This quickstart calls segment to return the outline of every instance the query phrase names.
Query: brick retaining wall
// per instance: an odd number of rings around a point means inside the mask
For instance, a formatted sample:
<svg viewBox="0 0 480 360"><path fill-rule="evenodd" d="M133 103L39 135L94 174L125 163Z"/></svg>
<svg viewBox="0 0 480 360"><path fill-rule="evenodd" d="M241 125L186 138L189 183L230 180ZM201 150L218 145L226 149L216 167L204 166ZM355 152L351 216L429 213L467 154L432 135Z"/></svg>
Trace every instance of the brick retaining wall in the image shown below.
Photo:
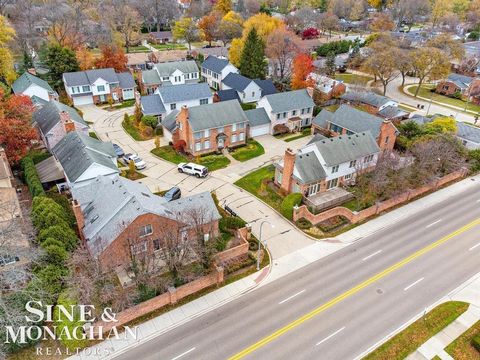
<svg viewBox="0 0 480 360"><path fill-rule="evenodd" d="M450 182L464 177L468 173L467 169L463 168L462 169L447 175L429 184L413 190L411 190L385 201L377 203L377 204L358 212L354 212L344 207L338 207L316 214L312 214L305 205L295 208L293 214L293 221L296 221L302 218L309 220L314 225L336 216L342 216L348 219L350 223L354 224L364 220L372 216L380 213L428 192L432 190L436 190L442 186Z"/></svg>

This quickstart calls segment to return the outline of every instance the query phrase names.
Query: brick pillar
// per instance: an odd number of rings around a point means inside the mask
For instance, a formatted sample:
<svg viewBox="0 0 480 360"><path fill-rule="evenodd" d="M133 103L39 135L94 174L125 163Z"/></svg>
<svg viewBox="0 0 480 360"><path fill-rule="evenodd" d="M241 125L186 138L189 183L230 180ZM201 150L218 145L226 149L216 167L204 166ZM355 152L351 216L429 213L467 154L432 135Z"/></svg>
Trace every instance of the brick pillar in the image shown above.
<svg viewBox="0 0 480 360"><path fill-rule="evenodd" d="M177 299L176 288L174 287L170 287L169 286L168 291L170 295L170 304L174 304L177 303Z"/></svg>
<svg viewBox="0 0 480 360"><path fill-rule="evenodd" d="M291 149L287 148L285 152L284 158L284 162L282 178L281 188L288 193L290 192L291 185L292 181L292 176L294 169L295 159L295 155Z"/></svg>
<svg viewBox="0 0 480 360"><path fill-rule="evenodd" d="M75 216L78 229L78 231L82 240L84 240L83 229L85 222L81 207L77 200L73 200L72 203L72 208L74 215Z"/></svg>
<svg viewBox="0 0 480 360"><path fill-rule="evenodd" d="M217 285L223 283L224 279L224 268L220 266L215 266L216 276L216 281Z"/></svg>
<svg viewBox="0 0 480 360"><path fill-rule="evenodd" d="M394 127L389 120L384 120L381 125L380 128L380 133L377 140L380 149L385 150L392 150L395 142L396 136L395 131L396 131Z"/></svg>

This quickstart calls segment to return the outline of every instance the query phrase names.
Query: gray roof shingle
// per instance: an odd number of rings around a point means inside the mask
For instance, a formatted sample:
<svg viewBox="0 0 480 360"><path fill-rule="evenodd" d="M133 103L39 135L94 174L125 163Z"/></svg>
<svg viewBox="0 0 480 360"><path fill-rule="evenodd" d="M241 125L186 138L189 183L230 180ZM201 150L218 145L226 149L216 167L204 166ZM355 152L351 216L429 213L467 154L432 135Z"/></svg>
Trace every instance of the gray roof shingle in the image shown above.
<svg viewBox="0 0 480 360"><path fill-rule="evenodd" d="M199 71L196 62L193 60L188 60L186 61L179 61L171 62L159 63L154 66L156 70L160 76L169 76L173 74L177 69L184 73L194 73Z"/></svg>
<svg viewBox="0 0 480 360"><path fill-rule="evenodd" d="M401 117L407 116L409 113L401 109L396 106L389 105L378 112L378 116L379 115L386 119L393 119Z"/></svg>
<svg viewBox="0 0 480 360"><path fill-rule="evenodd" d="M373 136L377 138L380 132L380 128L384 120L384 119L378 117L344 104L343 104L333 113L332 117L328 121L341 127L351 131L355 133L370 131Z"/></svg>
<svg viewBox="0 0 480 360"><path fill-rule="evenodd" d="M457 128L457 136L462 139L464 139L470 141L474 143L480 144L480 128L475 126L458 121L456 122Z"/></svg>
<svg viewBox="0 0 480 360"><path fill-rule="evenodd" d="M105 69L97 69L75 72L68 72L63 74L64 79L67 86L71 86L92 85L97 79L101 78L110 83L119 83L119 79L113 68L107 68Z"/></svg>
<svg viewBox="0 0 480 360"><path fill-rule="evenodd" d="M246 77L242 75L235 73L229 73L222 81L223 84L237 91L241 92L247 88L253 80Z"/></svg>
<svg viewBox="0 0 480 360"><path fill-rule="evenodd" d="M152 70L148 70L142 71L142 75L141 73L143 83L148 85L153 84L161 84L162 82L156 70L154 69L150 69Z"/></svg>
<svg viewBox="0 0 480 360"><path fill-rule="evenodd" d="M327 128L328 123L332 118L334 113L333 113L328 110L324 108L320 112L312 121L313 124L323 128Z"/></svg>
<svg viewBox="0 0 480 360"><path fill-rule="evenodd" d="M166 110L162 101L161 100L160 96L157 94L153 94L151 95L141 96L141 100L140 98L141 103L142 113L145 115L158 115L166 113Z"/></svg>
<svg viewBox="0 0 480 360"><path fill-rule="evenodd" d="M162 120L162 124L164 127L165 128L172 133L175 130L176 126L176 119L177 115L179 112L179 110L175 109Z"/></svg>
<svg viewBox="0 0 480 360"><path fill-rule="evenodd" d="M310 108L314 108L314 103L312 99L308 94L307 90L303 89L273 94L265 96L271 107L273 112L276 113L290 111L295 109Z"/></svg>
<svg viewBox="0 0 480 360"><path fill-rule="evenodd" d="M473 78L472 77L453 73L449 75L447 79L452 82L461 89L467 89L473 80Z"/></svg>
<svg viewBox="0 0 480 360"><path fill-rule="evenodd" d="M41 108L35 111L32 116L32 120L36 122L43 134L46 135L54 126L60 122L60 113L64 111L68 113L72 121L76 122L85 126L87 126L86 122L83 119L77 112L75 109L70 107L55 100L51 100Z"/></svg>
<svg viewBox="0 0 480 360"><path fill-rule="evenodd" d="M55 146L52 151L57 158L70 182L74 182L93 164L99 164L112 170L112 173L120 172L114 162L116 155L113 146L111 142L103 142L82 134L75 132L70 132L59 142Z"/></svg>
<svg viewBox="0 0 480 360"><path fill-rule="evenodd" d="M97 257L118 237L121 232L139 216L149 213L188 224L187 213L197 210L202 214L205 223L219 219L220 216L210 193L206 192L170 202L161 197L154 194L143 184L119 177L112 180L104 177L97 177L93 182L87 185L73 190L73 196L80 204L85 220L83 232L87 240L87 245L93 256Z"/></svg>
<svg viewBox="0 0 480 360"><path fill-rule="evenodd" d="M252 80L262 89L262 96L270 95L273 94L277 93L277 89L276 89L274 84L271 80L265 79L267 80L256 79Z"/></svg>
<svg viewBox="0 0 480 360"><path fill-rule="evenodd" d="M317 157L313 151L312 152L302 153L296 154L295 161L295 170L296 176L302 183L306 184L320 180L326 178L326 174Z"/></svg>
<svg viewBox="0 0 480 360"><path fill-rule="evenodd" d="M228 59L221 59L215 56L211 55L209 55L202 64L201 67L212 71L216 73L221 73L221 72L229 63Z"/></svg>
<svg viewBox="0 0 480 360"><path fill-rule="evenodd" d="M130 72L125 72L123 73L118 73L117 75L119 82L119 84L120 88L124 89L128 89L135 88L136 86L136 84L132 75Z"/></svg>
<svg viewBox="0 0 480 360"><path fill-rule="evenodd" d="M220 101L236 100L240 101L240 99L236 90L232 89L229 89L225 90L221 90L217 91L217 95Z"/></svg>
<svg viewBox="0 0 480 360"><path fill-rule="evenodd" d="M371 92L362 92L350 91L342 94L340 98L344 100L364 103L376 107L380 107L384 105L388 102L393 100L385 96L379 95L375 93Z"/></svg>
<svg viewBox="0 0 480 360"><path fill-rule="evenodd" d="M12 89L15 94L20 94L24 92L30 85L34 84L39 86L51 93L56 93L47 82L27 72L26 72L17 79L15 81L12 85Z"/></svg>
<svg viewBox="0 0 480 360"><path fill-rule="evenodd" d="M257 109L253 109L245 111L245 114L248 119L248 120L250 127L253 127L268 124L270 123L270 120L264 108L255 108Z"/></svg>
<svg viewBox="0 0 480 360"><path fill-rule="evenodd" d="M248 120L238 101L234 100L219 102L210 104L192 107L188 109L189 113L189 122L193 131L197 131L220 127L236 123L248 122Z"/></svg>
<svg viewBox="0 0 480 360"><path fill-rule="evenodd" d="M180 85L159 87L158 91L164 103L174 103L182 101L187 101L191 100L208 98L212 97L212 93L208 84L206 83L197 83L193 84L186 84Z"/></svg>

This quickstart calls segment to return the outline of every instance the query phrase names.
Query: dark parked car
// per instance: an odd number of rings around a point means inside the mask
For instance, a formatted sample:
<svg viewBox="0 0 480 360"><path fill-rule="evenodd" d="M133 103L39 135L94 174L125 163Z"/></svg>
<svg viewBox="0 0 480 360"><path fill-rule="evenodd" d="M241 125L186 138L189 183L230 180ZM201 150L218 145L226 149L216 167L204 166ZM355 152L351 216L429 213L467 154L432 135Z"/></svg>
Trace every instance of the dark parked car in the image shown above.
<svg viewBox="0 0 480 360"><path fill-rule="evenodd" d="M168 201L171 201L179 199L181 196L181 192L180 188L176 187L173 187L167 191L164 195L163 197Z"/></svg>
<svg viewBox="0 0 480 360"><path fill-rule="evenodd" d="M117 157L121 157L125 154L122 148L118 145L114 143L112 144L115 152L117 156Z"/></svg>

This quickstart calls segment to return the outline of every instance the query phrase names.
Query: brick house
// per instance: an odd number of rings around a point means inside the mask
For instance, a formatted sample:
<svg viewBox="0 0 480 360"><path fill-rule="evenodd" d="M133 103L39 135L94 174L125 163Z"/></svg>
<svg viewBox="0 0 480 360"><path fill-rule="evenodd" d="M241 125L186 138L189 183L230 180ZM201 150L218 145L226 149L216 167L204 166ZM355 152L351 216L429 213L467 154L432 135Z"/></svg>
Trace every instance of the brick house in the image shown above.
<svg viewBox="0 0 480 360"><path fill-rule="evenodd" d="M446 80L439 82L437 86L435 91L440 94L448 96L453 96L456 94L460 94L463 99L470 99L468 100L475 104L480 104L480 79L468 76L453 73L448 76Z"/></svg>
<svg viewBox="0 0 480 360"><path fill-rule="evenodd" d="M87 137L89 133L89 129L87 124L75 109L61 103L55 100L51 100L41 108L35 111L32 116L32 121L36 126L47 149L51 151L60 140L68 133L72 131L76 131L82 133Z"/></svg>
<svg viewBox="0 0 480 360"><path fill-rule="evenodd" d="M182 238L195 240L201 231L205 241L213 239L219 235L218 222L220 216L210 193L206 192L169 202L165 199L152 193L146 185L118 176L112 179L97 177L90 185L72 190L73 208L77 222L81 239L93 257L99 259L102 266L106 269L128 268L131 263L132 256L160 257L161 247L165 246L165 229L178 229L181 233Z"/></svg>
<svg viewBox="0 0 480 360"><path fill-rule="evenodd" d="M327 101L340 96L346 92L347 86L343 82L339 80L333 79L327 76L314 73L312 73L307 76L315 82L313 93L313 100L319 103Z"/></svg>
<svg viewBox="0 0 480 360"><path fill-rule="evenodd" d="M185 144L185 151L195 156L220 151L225 148L240 146L246 144L248 120L238 101L233 100L192 107L189 108L184 106L181 110L170 114L162 123L166 132L172 133L172 140L174 144L184 140Z"/></svg>
<svg viewBox="0 0 480 360"><path fill-rule="evenodd" d="M98 69L75 72L63 73L63 79L64 85L67 95L75 106L82 105L105 103L111 100L118 101L130 100L135 98L135 91L136 85L131 72L116 73L112 67L105 69Z"/></svg>
<svg viewBox="0 0 480 360"><path fill-rule="evenodd" d="M287 149L283 159L275 164L275 174L274 183L287 193L300 193L307 198L347 184L355 180L356 174L360 171L365 171L375 167L381 150L369 131L348 135L341 135L334 138L326 138L318 134L295 154L291 149Z"/></svg>
<svg viewBox="0 0 480 360"><path fill-rule="evenodd" d="M369 131L376 141L381 150L392 150L394 146L398 131L392 122L373 115L367 112L359 110L350 106L342 104L334 113L324 108L315 118L312 123L312 134L320 133L326 136L351 135L358 133Z"/></svg>

